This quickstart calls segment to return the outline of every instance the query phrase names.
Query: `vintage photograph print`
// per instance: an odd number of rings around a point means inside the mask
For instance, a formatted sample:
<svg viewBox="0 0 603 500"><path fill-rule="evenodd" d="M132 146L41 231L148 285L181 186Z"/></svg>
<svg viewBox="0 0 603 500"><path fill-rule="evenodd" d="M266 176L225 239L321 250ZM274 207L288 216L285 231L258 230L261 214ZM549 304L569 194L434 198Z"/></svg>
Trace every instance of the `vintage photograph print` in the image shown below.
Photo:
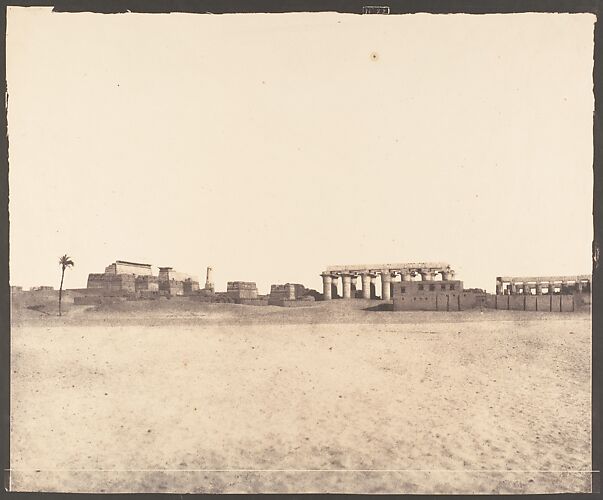
<svg viewBox="0 0 603 500"><path fill-rule="evenodd" d="M8 6L6 14L6 55L10 254L10 458L5 487L14 492L480 494L592 492L592 315L594 44L596 16L590 13L394 14L385 6L360 12L216 13L62 12L51 7Z"/></svg>

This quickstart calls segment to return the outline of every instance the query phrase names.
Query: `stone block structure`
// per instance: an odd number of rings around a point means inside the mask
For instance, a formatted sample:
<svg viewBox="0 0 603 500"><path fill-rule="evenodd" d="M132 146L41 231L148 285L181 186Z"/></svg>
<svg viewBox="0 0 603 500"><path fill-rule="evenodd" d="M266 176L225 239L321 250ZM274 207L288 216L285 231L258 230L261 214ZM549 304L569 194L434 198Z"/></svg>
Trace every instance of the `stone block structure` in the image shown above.
<svg viewBox="0 0 603 500"><path fill-rule="evenodd" d="M258 292L257 287L255 282L233 281L235 282L227 282L227 296L235 300L240 300L245 299L245 300L258 298Z"/></svg>
<svg viewBox="0 0 603 500"><path fill-rule="evenodd" d="M277 284L271 285L270 295L269 302L271 303L283 300L296 300L296 294L295 285L287 283L283 285Z"/></svg>
<svg viewBox="0 0 603 500"><path fill-rule="evenodd" d="M171 267L160 267L158 278L159 290L165 294L171 296L191 295L195 293L199 290L199 280L195 277L184 273L178 272Z"/></svg>
<svg viewBox="0 0 603 500"><path fill-rule="evenodd" d="M159 292L159 284L157 276L147 275L142 275L140 276L136 276L135 283L135 289L137 292L142 291L152 291Z"/></svg>
<svg viewBox="0 0 603 500"><path fill-rule="evenodd" d="M188 278L183 281L183 294L186 295L192 295L199 291L199 283L191 278Z"/></svg>
<svg viewBox="0 0 603 500"><path fill-rule="evenodd" d="M301 284L294 284L288 283L284 284L272 284L268 302L270 305L274 305L290 307L294 307L298 305L311 305L315 299L311 292L316 292L308 289L303 285Z"/></svg>
<svg viewBox="0 0 603 500"><path fill-rule="evenodd" d="M98 274L92 273L88 275L87 288L90 289L101 289L113 292L116 294L127 293L135 293L136 289L136 276L132 274L104 274L106 273Z"/></svg>

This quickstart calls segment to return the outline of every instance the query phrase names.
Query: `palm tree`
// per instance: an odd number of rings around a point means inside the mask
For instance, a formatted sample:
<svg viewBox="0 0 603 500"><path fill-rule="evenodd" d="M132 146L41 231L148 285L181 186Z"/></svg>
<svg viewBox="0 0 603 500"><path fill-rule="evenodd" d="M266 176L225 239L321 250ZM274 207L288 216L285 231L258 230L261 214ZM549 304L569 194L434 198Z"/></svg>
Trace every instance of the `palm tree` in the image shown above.
<svg viewBox="0 0 603 500"><path fill-rule="evenodd" d="M65 269L74 266L74 261L66 254L59 258L59 263L61 267L62 274L61 275L61 280L59 292L59 316L61 316L62 289L64 277Z"/></svg>

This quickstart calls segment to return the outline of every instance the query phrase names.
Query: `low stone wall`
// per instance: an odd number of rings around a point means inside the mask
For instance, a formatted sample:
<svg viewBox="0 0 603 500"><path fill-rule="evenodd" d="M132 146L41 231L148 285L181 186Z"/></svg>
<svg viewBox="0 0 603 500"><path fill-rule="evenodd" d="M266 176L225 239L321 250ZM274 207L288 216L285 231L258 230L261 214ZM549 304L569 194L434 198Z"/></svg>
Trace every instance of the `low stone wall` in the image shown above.
<svg viewBox="0 0 603 500"><path fill-rule="evenodd" d="M125 290L114 289L96 288L83 288L79 289L70 289L63 291L76 297L81 296L93 296L116 297L123 297L127 296L132 295L132 292Z"/></svg>
<svg viewBox="0 0 603 500"><path fill-rule="evenodd" d="M584 294L542 295L499 295L487 294L486 299L487 307L500 310L534 311L543 312L573 312L590 305L590 294Z"/></svg>
<svg viewBox="0 0 603 500"><path fill-rule="evenodd" d="M283 307L304 307L311 306L315 304L315 300L302 300L280 299L276 299L270 298L268 302L269 305L273 305Z"/></svg>
<svg viewBox="0 0 603 500"><path fill-rule="evenodd" d="M111 304L126 301L127 297L112 296L92 295L86 296L78 296L74 297L74 305L98 305Z"/></svg>
<svg viewBox="0 0 603 500"><path fill-rule="evenodd" d="M268 299L266 298L237 298L239 299L234 299L236 304L246 305L261 306L267 306L268 304Z"/></svg>

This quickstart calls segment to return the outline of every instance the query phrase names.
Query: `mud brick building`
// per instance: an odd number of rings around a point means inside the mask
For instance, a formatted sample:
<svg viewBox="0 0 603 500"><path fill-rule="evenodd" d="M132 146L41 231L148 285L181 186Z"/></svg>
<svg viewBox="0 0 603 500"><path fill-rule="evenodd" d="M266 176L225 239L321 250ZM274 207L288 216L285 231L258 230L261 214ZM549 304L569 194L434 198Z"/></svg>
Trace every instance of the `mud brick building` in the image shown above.
<svg viewBox="0 0 603 500"><path fill-rule="evenodd" d="M393 283L393 310L398 311L459 311L473 308L478 306L485 305L485 294L474 291L465 291L461 280L432 280L430 281L414 281L397 283Z"/></svg>

